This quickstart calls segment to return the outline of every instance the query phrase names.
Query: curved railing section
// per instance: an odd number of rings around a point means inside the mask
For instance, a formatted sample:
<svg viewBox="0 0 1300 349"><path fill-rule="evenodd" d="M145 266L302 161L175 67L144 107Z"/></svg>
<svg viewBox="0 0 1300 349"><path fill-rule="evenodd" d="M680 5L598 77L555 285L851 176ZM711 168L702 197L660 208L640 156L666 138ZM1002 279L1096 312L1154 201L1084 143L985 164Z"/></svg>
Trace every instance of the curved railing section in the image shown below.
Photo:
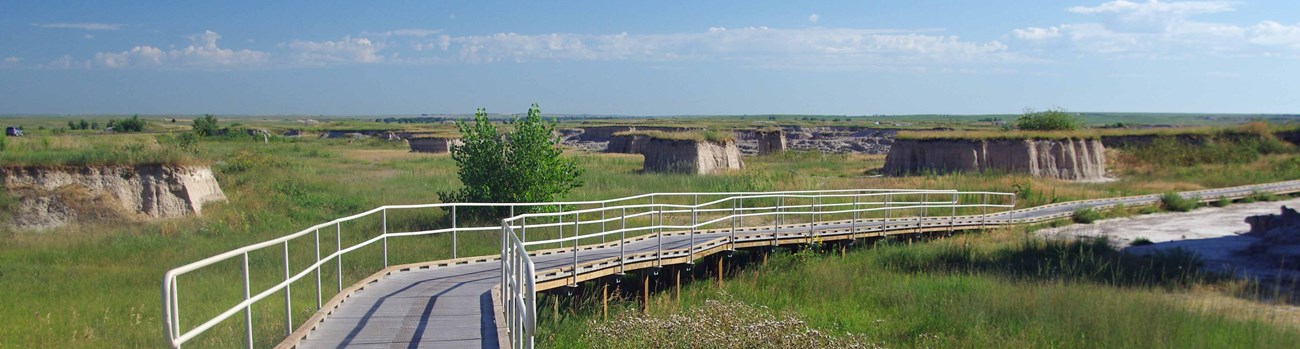
<svg viewBox="0 0 1300 349"><path fill-rule="evenodd" d="M690 204L637 204L585 209L563 212L521 214L501 221L502 300L511 348L532 348L536 319L536 294L540 283L577 285L583 274L603 270L621 273L630 265L656 267L664 265L664 259L684 260L690 264L707 250L726 249L734 250L738 244L762 240L801 239L807 243L832 235L857 234L862 232L913 229L927 231L1007 224L1012 218L992 212L1015 208L1015 194L992 192L948 191L849 191L814 193L755 193L726 196L704 202L696 201ZM619 255L597 262L579 262L582 242L616 236ZM656 241L653 251L628 254L629 236L648 236ZM529 232L552 230L569 226L573 235L527 240ZM551 256L552 266L539 274L535 258L543 254ZM555 263L556 253L572 254L567 262ZM543 251L529 250L556 244L562 248ZM755 227L761 227L769 234L751 234ZM665 235L676 241L665 247ZM616 224L617 228L608 229L608 224Z"/></svg>
<svg viewBox="0 0 1300 349"><path fill-rule="evenodd" d="M495 208L511 213L544 207L554 210L553 221L532 227L537 238L546 239L546 243L580 243L579 239L553 240L565 236L570 223L563 220L570 215L580 220L594 214L607 214L615 207L628 208L661 206L660 219L666 214L676 213L703 200L719 202L736 195L766 195L774 197L800 195L809 196L852 193L883 193L904 191L887 189L854 189L769 192L682 193L653 193L606 200L538 203L448 203L409 205L389 205L312 226L292 234L242 247L169 270L163 275L161 291L163 330L169 345L177 348L243 312L244 341L250 349L255 344L253 306L283 293L284 310L283 323L286 337L295 331L293 284L314 277L315 312L324 307L322 275L324 267L333 265L336 295L358 280L345 281L344 262L345 256L367 247L378 245L382 247L382 269L390 267L389 254L390 239L420 236L450 236L451 259L461 258L460 235L464 233L496 233L502 228L496 223L469 223L461 221L459 211L472 208ZM230 282L242 282L242 297L234 300L215 300L204 297L186 298L190 302L208 302L207 307L221 309L218 313L186 328L181 320L183 306L180 295L183 276L215 267L224 263L239 263L239 279L231 278ZM405 231L390 231L391 214L402 214L423 221L440 215L442 227ZM250 265L280 264L274 275L252 275L258 270L250 269ZM312 247L307 256L291 255L291 244ZM255 291L252 283L254 279L272 279L272 285ZM328 240L331 229L334 237L333 249L322 248L322 230ZM590 219L586 224L579 222L578 229L591 229L590 222L608 223L613 219ZM949 190L906 190L910 193L947 193ZM292 257L306 259L305 265L294 270ZM350 222L364 226L358 229L343 229ZM360 240L344 247L346 233L353 233L347 240ZM370 224L356 223L366 220L378 220ZM678 210L662 210L671 206Z"/></svg>

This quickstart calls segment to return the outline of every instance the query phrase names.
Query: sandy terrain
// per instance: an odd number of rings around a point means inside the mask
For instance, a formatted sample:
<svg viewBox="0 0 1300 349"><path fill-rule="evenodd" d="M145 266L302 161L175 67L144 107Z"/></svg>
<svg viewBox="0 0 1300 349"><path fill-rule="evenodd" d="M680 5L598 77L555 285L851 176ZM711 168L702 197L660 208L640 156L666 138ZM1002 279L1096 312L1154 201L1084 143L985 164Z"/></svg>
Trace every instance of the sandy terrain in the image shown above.
<svg viewBox="0 0 1300 349"><path fill-rule="evenodd" d="M1077 224L1063 227L1040 230L1039 235L1054 237L1107 237L1113 243L1131 253L1146 254L1162 249L1183 248L1200 254L1204 259L1207 268L1217 271L1230 272L1244 278L1267 280L1291 280L1300 276L1294 266L1285 266L1285 270L1276 265L1267 265L1236 252L1256 241L1255 237L1237 235L1249 231L1249 226L1244 220L1247 216L1267 214L1278 214L1281 206L1300 207L1300 198L1282 201L1231 205L1223 208L1206 207L1185 213L1162 213L1098 221L1091 225ZM1128 246L1132 241L1140 237L1156 243L1148 246Z"/></svg>

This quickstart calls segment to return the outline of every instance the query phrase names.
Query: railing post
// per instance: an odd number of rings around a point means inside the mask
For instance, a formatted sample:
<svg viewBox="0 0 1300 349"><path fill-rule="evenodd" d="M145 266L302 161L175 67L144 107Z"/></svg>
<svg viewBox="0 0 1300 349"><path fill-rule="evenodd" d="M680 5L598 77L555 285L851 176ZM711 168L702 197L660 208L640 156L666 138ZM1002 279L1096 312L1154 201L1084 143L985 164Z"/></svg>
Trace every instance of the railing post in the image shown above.
<svg viewBox="0 0 1300 349"><path fill-rule="evenodd" d="M737 203L738 199L733 197L732 202L731 222L730 237L731 246L730 250L735 251L736 240L735 236L737 224Z"/></svg>
<svg viewBox="0 0 1300 349"><path fill-rule="evenodd" d="M852 212L851 224L850 231L850 239L855 238L856 230L856 223L860 215L858 210L859 204L858 206L860 192L855 192L853 197Z"/></svg>
<svg viewBox="0 0 1300 349"><path fill-rule="evenodd" d="M563 230L564 224L563 218L564 208L563 204L560 204L558 211L558 227L557 225L558 233L557 238L563 238L564 236ZM559 242L559 249L564 247L563 239ZM575 246L576 248L576 241Z"/></svg>
<svg viewBox="0 0 1300 349"><path fill-rule="evenodd" d="M776 204L774 208L773 222L772 235L772 245L775 246L778 244L778 240L779 224L781 220L781 206L783 202L783 196L777 196L776 200Z"/></svg>
<svg viewBox="0 0 1300 349"><path fill-rule="evenodd" d="M777 197L778 202L777 203L777 217L780 221L780 225L784 225L784 215L782 214L784 203L784 195L782 195Z"/></svg>
<svg viewBox="0 0 1300 349"><path fill-rule="evenodd" d="M626 207L621 208L620 229L621 232L619 245L620 249L620 273L625 273L625 261L626 225Z"/></svg>
<svg viewBox="0 0 1300 349"><path fill-rule="evenodd" d="M922 231L925 218L926 218L928 209L928 193L921 193L921 213L917 224L916 233L920 233Z"/></svg>
<svg viewBox="0 0 1300 349"><path fill-rule="evenodd" d="M285 326L285 337L289 336L293 332L292 309L291 304L292 300L291 295L291 282L285 285L285 317L286 321ZM284 280L289 282L290 276L288 240L283 242L284 272Z"/></svg>
<svg viewBox="0 0 1300 349"><path fill-rule="evenodd" d="M884 222L882 225L882 230L884 225L887 225L888 222L892 215L892 193L886 193L885 198L885 208Z"/></svg>
<svg viewBox="0 0 1300 349"><path fill-rule="evenodd" d="M602 244L606 243L606 238L604 233L606 232L606 214L605 209L606 205L603 201L601 204L601 242Z"/></svg>
<svg viewBox="0 0 1300 349"><path fill-rule="evenodd" d="M387 207L382 210L382 233L383 265L385 269L389 266L388 249L388 241L387 230L388 226L386 216L387 218Z"/></svg>
<svg viewBox="0 0 1300 349"><path fill-rule="evenodd" d="M336 224L336 272L337 292L340 293L342 292L342 286L343 282L342 275L342 259L343 257L341 253L341 221Z"/></svg>
<svg viewBox="0 0 1300 349"><path fill-rule="evenodd" d="M320 263L321 259L320 254L320 232L317 228L314 233L314 241L315 261L316 269L315 273L316 281L316 286L317 310L323 307L322 296L321 269Z"/></svg>
<svg viewBox="0 0 1300 349"><path fill-rule="evenodd" d="M663 239L662 241L663 233L662 228L663 216L662 207L657 205L652 204L656 213L652 217L652 221L658 219L655 224L655 228L658 229L657 235L656 262L656 267L662 267L663 247ZM655 197L651 197L653 203Z"/></svg>
<svg viewBox="0 0 1300 349"><path fill-rule="evenodd" d="M983 192L981 203L981 225L980 229L982 230L986 229L987 213L987 204L988 194Z"/></svg>
<svg viewBox="0 0 1300 349"><path fill-rule="evenodd" d="M244 301L248 301L251 297L248 256L247 252L244 252L242 260L243 286ZM254 345L251 307L251 303L245 307L245 330L246 348L252 349Z"/></svg>
<svg viewBox="0 0 1300 349"><path fill-rule="evenodd" d="M453 259L459 258L457 252L458 248L457 223L457 205L453 204L452 209L452 235L453 243L452 254Z"/></svg>
<svg viewBox="0 0 1300 349"><path fill-rule="evenodd" d="M806 242L811 242L811 238L815 233L815 227L817 219L817 211L820 205L820 193L817 199L817 204L809 204L810 208L809 215L810 220L807 235L808 238Z"/></svg>
<svg viewBox="0 0 1300 349"><path fill-rule="evenodd" d="M695 235L697 226L698 193L694 197L694 202L691 211L691 228L689 231L689 237L688 264L693 264L695 253Z"/></svg>
<svg viewBox="0 0 1300 349"><path fill-rule="evenodd" d="M573 286L578 286L578 268L577 270L578 257L579 243L578 243L580 232L580 218L579 213L575 212L574 227L574 233L573 264Z"/></svg>
<svg viewBox="0 0 1300 349"><path fill-rule="evenodd" d="M958 205L959 198L958 193L954 192L952 202L949 204L952 205L951 210L948 233L950 234L954 231L956 210Z"/></svg>

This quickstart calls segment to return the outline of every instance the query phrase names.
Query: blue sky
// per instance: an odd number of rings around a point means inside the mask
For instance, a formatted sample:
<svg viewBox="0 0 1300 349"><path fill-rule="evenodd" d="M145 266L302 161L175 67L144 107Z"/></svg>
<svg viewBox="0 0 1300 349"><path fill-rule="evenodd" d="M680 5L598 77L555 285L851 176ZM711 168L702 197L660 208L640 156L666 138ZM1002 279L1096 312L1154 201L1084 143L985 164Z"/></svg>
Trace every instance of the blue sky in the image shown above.
<svg viewBox="0 0 1300 349"><path fill-rule="evenodd" d="M1078 111L1299 113L1300 101L1300 6L1292 1L644 1L379 1L222 1L0 1L0 114L167 113L367 115L429 113L468 113L481 106L492 112L521 112L537 101L545 112L638 115L798 113L823 114L1015 113L1026 107L1061 107Z"/></svg>

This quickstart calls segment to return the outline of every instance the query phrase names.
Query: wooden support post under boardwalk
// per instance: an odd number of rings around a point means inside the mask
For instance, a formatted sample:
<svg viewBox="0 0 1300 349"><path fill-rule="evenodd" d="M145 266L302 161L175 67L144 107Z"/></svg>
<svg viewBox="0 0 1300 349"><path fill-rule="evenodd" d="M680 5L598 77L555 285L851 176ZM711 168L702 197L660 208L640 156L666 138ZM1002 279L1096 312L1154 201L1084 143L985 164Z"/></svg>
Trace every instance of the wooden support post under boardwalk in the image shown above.
<svg viewBox="0 0 1300 349"><path fill-rule="evenodd" d="M608 284L604 284L602 287L602 321L607 321L608 299Z"/></svg>
<svg viewBox="0 0 1300 349"><path fill-rule="evenodd" d="M649 274L646 272L643 276L643 314L648 314L649 308Z"/></svg>
<svg viewBox="0 0 1300 349"><path fill-rule="evenodd" d="M675 273L676 285L675 283L674 302L680 304L681 280L681 269L676 269Z"/></svg>
<svg viewBox="0 0 1300 349"><path fill-rule="evenodd" d="M724 267L724 261L725 257L720 255L719 254L717 265L718 268L717 273L717 284L720 289L722 287Z"/></svg>

